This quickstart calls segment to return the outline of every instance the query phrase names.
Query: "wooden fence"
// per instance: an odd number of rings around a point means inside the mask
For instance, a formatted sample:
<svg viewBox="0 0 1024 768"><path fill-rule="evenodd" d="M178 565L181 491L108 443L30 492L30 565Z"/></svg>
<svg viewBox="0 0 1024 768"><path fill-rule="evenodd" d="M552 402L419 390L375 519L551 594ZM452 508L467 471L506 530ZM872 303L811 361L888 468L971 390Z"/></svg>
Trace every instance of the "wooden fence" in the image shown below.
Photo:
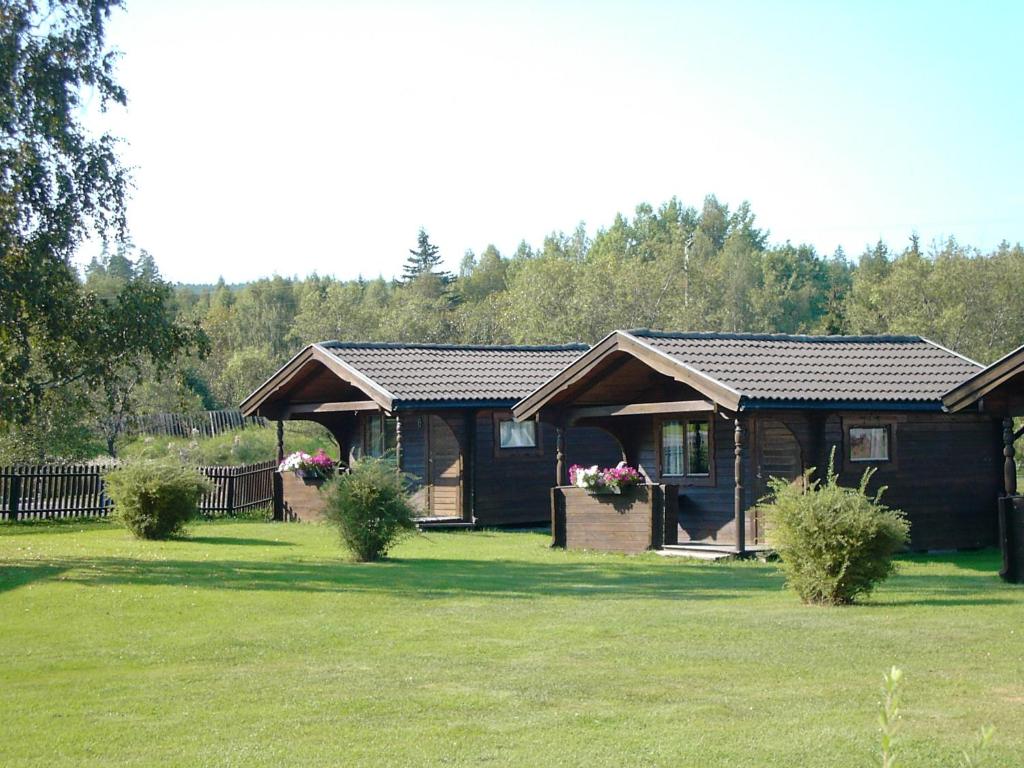
<svg viewBox="0 0 1024 768"><path fill-rule="evenodd" d="M268 426L267 419L259 416L244 417L239 409L226 409L195 414L166 413L140 414L127 417L124 426L123 433L129 435L148 435L182 437L189 437L195 434L205 437L215 436L223 432L250 427L264 428Z"/></svg>
<svg viewBox="0 0 1024 768"><path fill-rule="evenodd" d="M113 466L70 465L66 466L21 466L0 468L0 521L57 519L107 516L112 506L111 500L106 496L102 476ZM273 478L277 465L276 460L241 466L229 467L198 467L214 484L213 490L200 501L199 508L202 515L210 517L233 514L256 507L271 505L273 498Z"/></svg>

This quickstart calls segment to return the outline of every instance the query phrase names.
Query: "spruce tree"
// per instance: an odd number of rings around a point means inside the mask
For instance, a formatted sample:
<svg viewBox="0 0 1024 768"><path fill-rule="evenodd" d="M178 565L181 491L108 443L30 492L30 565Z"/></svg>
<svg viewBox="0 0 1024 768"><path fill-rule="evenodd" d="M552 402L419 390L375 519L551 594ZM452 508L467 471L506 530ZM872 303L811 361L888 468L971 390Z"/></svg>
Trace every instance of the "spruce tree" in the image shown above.
<svg viewBox="0 0 1024 768"><path fill-rule="evenodd" d="M421 227L418 232L416 249L410 249L410 254L403 269L403 281L408 283L425 274L436 274L446 286L455 278L449 273L439 269L442 259L440 255L438 246L431 243L427 232Z"/></svg>

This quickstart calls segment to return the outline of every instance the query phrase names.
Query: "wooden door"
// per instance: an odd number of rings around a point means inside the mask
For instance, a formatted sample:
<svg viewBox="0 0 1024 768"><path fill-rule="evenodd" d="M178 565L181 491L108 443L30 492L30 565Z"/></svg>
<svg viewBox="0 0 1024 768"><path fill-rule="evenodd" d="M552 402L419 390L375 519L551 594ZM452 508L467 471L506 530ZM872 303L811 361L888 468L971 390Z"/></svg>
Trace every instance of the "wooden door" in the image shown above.
<svg viewBox="0 0 1024 768"><path fill-rule="evenodd" d="M434 517L461 518L461 453L459 444L452 430L443 419L432 414L428 419L428 454L429 514Z"/></svg>
<svg viewBox="0 0 1024 768"><path fill-rule="evenodd" d="M757 446L757 467L756 500L763 498L769 491L768 481L772 477L783 478L791 482L801 482L804 469L800 444L793 433L783 422L773 419L759 419L756 424ZM754 516L754 528L752 532L754 543L764 543L764 525L762 513L757 509Z"/></svg>

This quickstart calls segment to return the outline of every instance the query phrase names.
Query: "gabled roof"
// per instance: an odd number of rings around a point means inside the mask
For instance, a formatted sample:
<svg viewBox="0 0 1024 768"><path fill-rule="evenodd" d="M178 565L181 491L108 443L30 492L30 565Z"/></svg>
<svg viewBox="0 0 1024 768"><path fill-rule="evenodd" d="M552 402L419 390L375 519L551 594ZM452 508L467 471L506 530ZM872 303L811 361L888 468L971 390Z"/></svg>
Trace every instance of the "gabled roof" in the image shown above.
<svg viewBox="0 0 1024 768"><path fill-rule="evenodd" d="M583 344L533 346L420 344L328 341L307 346L241 404L244 413L254 413L284 387L301 369L312 361L318 362L342 380L362 391L385 410L433 403L448 406L464 404L511 405L582 354L588 347Z"/></svg>
<svg viewBox="0 0 1024 768"><path fill-rule="evenodd" d="M918 336L818 336L735 333L673 333L645 330L615 331L515 406L516 417L529 417L565 387L584 376L600 359L617 351L628 352L661 373L692 386L713 401L730 410L788 405L812 404L927 404L938 409L944 392L981 370L979 364Z"/></svg>
<svg viewBox="0 0 1024 768"><path fill-rule="evenodd" d="M996 389L1024 373L1024 346L1021 346L1001 358L948 391L943 398L943 404L946 409L953 412L961 410L972 405ZM1019 383L1015 383L1011 386L1023 389Z"/></svg>
<svg viewBox="0 0 1024 768"><path fill-rule="evenodd" d="M318 345L391 393L397 403L436 401L516 401L586 351L589 347L584 344L533 346L375 343L330 341Z"/></svg>

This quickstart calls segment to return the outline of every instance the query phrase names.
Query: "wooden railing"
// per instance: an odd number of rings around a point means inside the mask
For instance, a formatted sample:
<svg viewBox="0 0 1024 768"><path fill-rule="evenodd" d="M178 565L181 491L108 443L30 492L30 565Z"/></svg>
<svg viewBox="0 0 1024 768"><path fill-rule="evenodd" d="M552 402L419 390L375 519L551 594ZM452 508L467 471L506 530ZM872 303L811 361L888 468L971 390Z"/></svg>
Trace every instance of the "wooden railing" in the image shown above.
<svg viewBox="0 0 1024 768"><path fill-rule="evenodd" d="M114 467L110 465L62 465L58 466L20 466L0 468L0 519L6 521L101 517L109 514L113 502L105 494L103 475ZM197 468L212 481L214 488L200 501L199 510L205 517L229 516L248 509L270 505L273 499L273 479L277 464L276 460L231 467L214 466Z"/></svg>

